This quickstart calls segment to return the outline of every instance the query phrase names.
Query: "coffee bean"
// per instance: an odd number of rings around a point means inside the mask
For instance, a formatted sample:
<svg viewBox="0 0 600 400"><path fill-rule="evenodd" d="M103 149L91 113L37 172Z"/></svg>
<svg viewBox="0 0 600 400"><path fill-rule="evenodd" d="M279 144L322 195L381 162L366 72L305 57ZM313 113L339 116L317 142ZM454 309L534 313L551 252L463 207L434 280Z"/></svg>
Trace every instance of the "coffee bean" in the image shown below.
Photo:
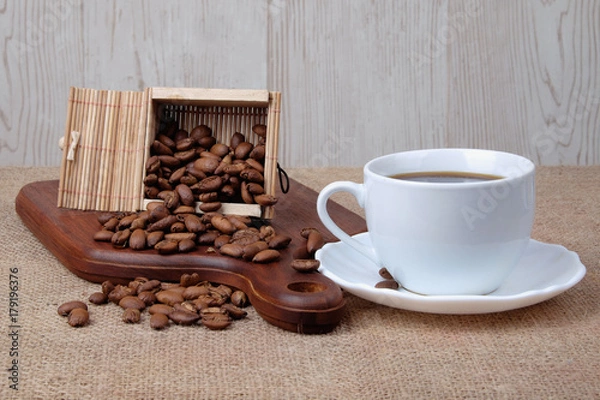
<svg viewBox="0 0 600 400"><path fill-rule="evenodd" d="M108 292L108 299L112 302L116 304L120 304L119 303L124 297L134 295L135 291L131 288L126 286L121 285L117 285L109 294Z"/></svg>
<svg viewBox="0 0 600 400"><path fill-rule="evenodd" d="M252 243L245 246L244 245L242 257L247 261L250 261L260 252L268 249L268 245L266 241L259 240Z"/></svg>
<svg viewBox="0 0 600 400"><path fill-rule="evenodd" d="M102 225L103 225L115 216L111 213L102 213L97 216L97 218L98 222Z"/></svg>
<svg viewBox="0 0 600 400"><path fill-rule="evenodd" d="M158 155L158 159L160 162L161 166L165 166L170 168L174 168L179 167L180 163L178 159L173 156L169 155Z"/></svg>
<svg viewBox="0 0 600 400"><path fill-rule="evenodd" d="M159 140L156 140L152 143L151 148L154 154L163 155L173 155L173 151L167 146Z"/></svg>
<svg viewBox="0 0 600 400"><path fill-rule="evenodd" d="M229 146L223 143L216 143L210 148L210 152L220 157L224 157L225 155L229 153Z"/></svg>
<svg viewBox="0 0 600 400"><path fill-rule="evenodd" d="M259 194L261 195L256 195L253 197L255 202L260 205L263 206L271 206L277 203L278 199L274 196L266 194Z"/></svg>
<svg viewBox="0 0 600 400"><path fill-rule="evenodd" d="M238 132L235 132L232 136L230 140L230 147L234 150L235 150L237 146L241 143L245 141L245 137L242 133Z"/></svg>
<svg viewBox="0 0 600 400"><path fill-rule="evenodd" d="M201 296L201 295L205 295L209 294L209 289L205 286L191 286L186 288L186 290L182 293L182 297L186 300L194 300Z"/></svg>
<svg viewBox="0 0 600 400"><path fill-rule="evenodd" d="M227 300L231 295L233 291L231 288L225 285L220 285L216 287L209 287L209 291L212 295L217 294L223 298Z"/></svg>
<svg viewBox="0 0 600 400"><path fill-rule="evenodd" d="M86 325L89 321L89 313L87 309L80 308L76 308L71 311L68 316L68 324L73 327L81 327Z"/></svg>
<svg viewBox="0 0 600 400"><path fill-rule="evenodd" d="M161 282L158 280L149 280L145 282L139 287L138 288L138 294L147 291L152 292L156 289L160 287Z"/></svg>
<svg viewBox="0 0 600 400"><path fill-rule="evenodd" d="M263 138L266 138L267 126L263 124L257 124L252 127L252 131L257 135Z"/></svg>
<svg viewBox="0 0 600 400"><path fill-rule="evenodd" d="M164 232L162 231L157 231L153 232L148 232L146 238L146 244L148 248L154 248L158 243L164 239Z"/></svg>
<svg viewBox="0 0 600 400"><path fill-rule="evenodd" d="M224 245L229 243L231 239L231 236L226 234L221 234L214 240L213 244L215 248L219 249Z"/></svg>
<svg viewBox="0 0 600 400"><path fill-rule="evenodd" d="M213 136L209 136L201 138L197 141L200 147L206 149L206 148L210 148L215 144L217 143L217 139Z"/></svg>
<svg viewBox="0 0 600 400"><path fill-rule="evenodd" d="M165 191L165 195L162 198L167 209L172 210L176 208L180 205L180 198L178 192L175 190L167 190L169 191Z"/></svg>
<svg viewBox="0 0 600 400"><path fill-rule="evenodd" d="M214 215L211 219L211 222L212 226L221 232L225 234L233 234L236 230L235 226L224 216L220 214L216 214L218 215Z"/></svg>
<svg viewBox="0 0 600 400"><path fill-rule="evenodd" d="M95 292L90 295L88 299L90 303L97 305L106 304L108 301L108 297L105 293L101 292Z"/></svg>
<svg viewBox="0 0 600 400"><path fill-rule="evenodd" d="M149 291L143 291L138 293L138 298L142 301L143 301L146 306L150 306L157 302L157 300L156 296L153 292Z"/></svg>
<svg viewBox="0 0 600 400"><path fill-rule="evenodd" d="M155 222L150 224L147 228L147 232L162 231L167 231L173 223L177 222L177 217L174 215L168 215L163 218Z"/></svg>
<svg viewBox="0 0 600 400"><path fill-rule="evenodd" d="M146 248L146 233L143 229L139 228L132 232L130 237L129 240L129 247L134 250L142 250Z"/></svg>
<svg viewBox="0 0 600 400"><path fill-rule="evenodd" d="M393 277L385 267L384 267L380 269L379 270L378 272L381 277L387 280L391 280L395 279Z"/></svg>
<svg viewBox="0 0 600 400"><path fill-rule="evenodd" d="M175 143L171 138L166 135L162 134L158 134L156 139L158 140L166 146L171 149L175 148L176 144Z"/></svg>
<svg viewBox="0 0 600 400"><path fill-rule="evenodd" d="M115 286L112 282L107 280L107 281L102 282L101 286L102 288L102 292L107 295L115 288Z"/></svg>
<svg viewBox="0 0 600 400"><path fill-rule="evenodd" d="M223 184L223 180L220 176L216 175L212 175L207 177L203 179L195 185L197 190L201 193L214 192L218 191Z"/></svg>
<svg viewBox="0 0 600 400"><path fill-rule="evenodd" d="M95 241L106 242L111 242L112 237L114 234L114 232L106 229L102 229L94 234L93 238Z"/></svg>
<svg viewBox="0 0 600 400"><path fill-rule="evenodd" d="M238 307L246 307L248 304L248 300L247 296L243 291L237 290L232 293L230 299L232 303L233 304Z"/></svg>
<svg viewBox="0 0 600 400"><path fill-rule="evenodd" d="M175 233L168 233L164 235L164 239L167 240L176 241L178 242L184 240L190 240L194 241L197 237L196 234L189 232L177 232Z"/></svg>
<svg viewBox="0 0 600 400"><path fill-rule="evenodd" d="M206 327L211 330L221 330L225 329L230 326L232 322L231 318L227 315L223 314L210 314L206 316L202 316L202 324Z"/></svg>
<svg viewBox="0 0 600 400"><path fill-rule="evenodd" d="M162 203L151 203L146 207L149 212L148 221L152 223L156 222L170 215L170 212L166 206Z"/></svg>
<svg viewBox="0 0 600 400"><path fill-rule="evenodd" d="M159 242L154 246L154 249L158 251L159 253L164 255L173 254L177 252L179 248L178 246L178 242L175 240L163 240Z"/></svg>
<svg viewBox="0 0 600 400"><path fill-rule="evenodd" d="M220 253L228 256L236 258L240 258L243 256L244 252L244 247L238 244L232 243L226 243L220 247Z"/></svg>
<svg viewBox="0 0 600 400"><path fill-rule="evenodd" d="M253 158L249 158L245 160L246 164L252 168L256 169L258 171L262 174L264 174L264 167L263 163ZM253 183L255 182L250 182Z"/></svg>
<svg viewBox="0 0 600 400"><path fill-rule="evenodd" d="M374 286L377 288L394 289L398 289L399 287L399 283L394 280L390 279L386 279L384 280L379 282Z"/></svg>
<svg viewBox="0 0 600 400"><path fill-rule="evenodd" d="M157 173L160 169L160 167L161 163L157 155L153 155L148 158L145 167L147 174Z"/></svg>
<svg viewBox="0 0 600 400"><path fill-rule="evenodd" d="M168 318L172 321L177 324L186 326L194 324L196 321L200 319L200 316L196 313L189 311L179 309L179 310L176 309L169 314L168 313Z"/></svg>
<svg viewBox="0 0 600 400"><path fill-rule="evenodd" d="M131 230L134 231L137 229L140 229L145 230L146 226L147 226L148 222L149 213L147 211L139 214L137 218L133 221L130 227Z"/></svg>
<svg viewBox="0 0 600 400"><path fill-rule="evenodd" d="M249 182L251 183L247 183L247 189L250 194L255 195L259 195L264 194L264 190L263 186L259 184L254 182Z"/></svg>
<svg viewBox="0 0 600 400"><path fill-rule="evenodd" d="M226 217L236 229L236 233L240 231L244 231L248 229L248 225L251 221L250 219L244 216L228 215L226 215Z"/></svg>
<svg viewBox="0 0 600 400"><path fill-rule="evenodd" d="M234 155L236 159L246 159L252 150L253 150L254 146L252 143L246 142L242 142L237 145L237 146L234 151Z"/></svg>
<svg viewBox="0 0 600 400"><path fill-rule="evenodd" d="M184 137L182 138L176 142L176 149L179 151L185 151L191 149L195 144L195 139L190 137Z"/></svg>
<svg viewBox="0 0 600 400"><path fill-rule="evenodd" d="M269 239L276 234L275 230L272 226L268 225L262 225L259 230L259 232L260 238L268 242Z"/></svg>
<svg viewBox="0 0 600 400"><path fill-rule="evenodd" d="M255 243L261 240L259 232L256 228L245 228L247 229L242 229L235 232L231 237L231 243L235 243L240 245L245 246Z"/></svg>
<svg viewBox="0 0 600 400"><path fill-rule="evenodd" d="M252 262L259 263L270 263L275 261L279 259L280 258L280 254L277 250L271 249L266 249L268 250L263 250L259 252L253 257Z"/></svg>
<svg viewBox="0 0 600 400"><path fill-rule="evenodd" d="M126 308L123 313L122 316L122 320L127 323L139 323L141 319L141 314L139 309L133 308Z"/></svg>
<svg viewBox="0 0 600 400"><path fill-rule="evenodd" d="M219 165L220 163L219 159L207 156L198 159L193 163L194 168L207 174L213 174Z"/></svg>
<svg viewBox="0 0 600 400"><path fill-rule="evenodd" d="M256 145L249 155L249 158L257 160L264 160L265 158L266 150L264 145Z"/></svg>
<svg viewBox="0 0 600 400"><path fill-rule="evenodd" d="M186 288L192 286L197 285L201 280L199 274L194 272L195 273L189 274L182 274L180 278L180 287ZM181 293L183 294L185 291L184 289Z"/></svg>
<svg viewBox="0 0 600 400"><path fill-rule="evenodd" d="M241 186L241 197L244 203L249 204L253 204L254 202L254 197L248 188L248 183L244 181Z"/></svg>
<svg viewBox="0 0 600 400"><path fill-rule="evenodd" d="M223 172L232 176L239 176L240 174L247 166L245 163L234 163L228 165L224 167Z"/></svg>
<svg viewBox="0 0 600 400"><path fill-rule="evenodd" d="M125 216L119 220L119 223L117 227L118 230L122 230L128 228L130 228L133 221L138 217L137 214L132 214Z"/></svg>
<svg viewBox="0 0 600 400"><path fill-rule="evenodd" d="M154 304L148 308L148 310L151 315L156 314L163 314L167 315L173 311L173 307L166 304L165 304L157 303L159 304Z"/></svg>
<svg viewBox="0 0 600 400"><path fill-rule="evenodd" d="M131 233L130 229L125 229L123 230L119 230L114 233L111 239L111 241L114 247L119 248L123 248L127 246Z"/></svg>
<svg viewBox="0 0 600 400"><path fill-rule="evenodd" d="M318 230L314 229L308 233L306 247L307 247L307 251L311 254L313 254L318 250L323 247L324 243L324 239L322 235Z"/></svg>
<svg viewBox="0 0 600 400"><path fill-rule="evenodd" d="M226 311L226 312L231 318L236 319L241 319L247 316L247 312L244 310L231 303L226 303L221 306L222 310Z"/></svg>
<svg viewBox="0 0 600 400"><path fill-rule="evenodd" d="M255 169L251 167L247 167L240 173L240 177L250 182L259 183L263 183L264 181L264 177L262 173Z"/></svg>
<svg viewBox="0 0 600 400"><path fill-rule="evenodd" d="M178 194L182 205L193 206L194 204L194 196L189 186L184 184L180 184L175 187L175 190Z"/></svg>
<svg viewBox="0 0 600 400"><path fill-rule="evenodd" d="M173 289L165 290L156 293L157 300L161 303L166 304L172 306L177 303L183 303L184 299L181 293Z"/></svg>
<svg viewBox="0 0 600 400"><path fill-rule="evenodd" d="M116 229L119 223L119 219L113 217L113 218L109 220L103 224L103 228L106 230L113 231L113 233Z"/></svg>
<svg viewBox="0 0 600 400"><path fill-rule="evenodd" d="M268 244L269 248L274 249L280 249L284 248L288 246L292 239L292 238L286 235L276 234L269 239Z"/></svg>
<svg viewBox="0 0 600 400"><path fill-rule="evenodd" d="M313 259L294 259L291 263L291 267L297 271L305 273L317 271L320 266L320 261Z"/></svg>
<svg viewBox="0 0 600 400"><path fill-rule="evenodd" d="M180 183L181 179L185 176L186 172L186 167L185 166L179 168L172 172L168 180L171 185L175 184ZM144 180L144 184L148 185L150 184L145 181ZM189 186L185 185L183 186L185 186L189 188ZM179 194L181 198L181 193L179 193Z"/></svg>
<svg viewBox="0 0 600 400"><path fill-rule="evenodd" d="M213 134L211 128L206 125L199 125L192 129L190 133L190 137L194 139L197 143L201 138L207 137L209 137Z"/></svg>
<svg viewBox="0 0 600 400"><path fill-rule="evenodd" d="M124 309L133 309L142 310L146 308L146 306L145 302L140 299L140 298L136 296L130 295L131 296L126 296L122 298L119 302L119 306L123 308Z"/></svg>
<svg viewBox="0 0 600 400"><path fill-rule="evenodd" d="M191 239L184 239L178 242L178 252L181 253L187 253L192 251L196 249L196 245L194 241Z"/></svg>
<svg viewBox="0 0 600 400"><path fill-rule="evenodd" d="M168 316L162 313L156 313L150 316L150 326L152 329L159 330L166 328L169 324L169 320Z"/></svg>
<svg viewBox="0 0 600 400"><path fill-rule="evenodd" d="M208 231L199 236L198 240L198 244L203 245L213 245L215 239L221 235L221 233L217 231Z"/></svg>

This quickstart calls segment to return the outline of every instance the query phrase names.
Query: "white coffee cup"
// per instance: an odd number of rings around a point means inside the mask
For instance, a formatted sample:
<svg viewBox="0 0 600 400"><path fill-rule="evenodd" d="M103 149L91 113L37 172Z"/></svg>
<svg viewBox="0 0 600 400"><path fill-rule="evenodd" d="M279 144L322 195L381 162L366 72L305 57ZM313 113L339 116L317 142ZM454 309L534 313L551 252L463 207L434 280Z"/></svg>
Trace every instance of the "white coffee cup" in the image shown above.
<svg viewBox="0 0 600 400"><path fill-rule="evenodd" d="M407 290L426 295L482 295L495 291L513 270L529 242L534 217L535 189L535 165L524 157L504 152L473 149L431 149L395 153L374 159L364 165L364 184L345 181L331 183L320 192L317 202L318 215L325 226L346 245L366 256L380 268L384 267ZM365 246L340 229L328 214L326 205L331 194L344 191L351 193L357 200L360 207L364 208L371 246ZM392 178L396 175L440 171L493 175L500 177L496 179L457 183L423 182Z"/></svg>

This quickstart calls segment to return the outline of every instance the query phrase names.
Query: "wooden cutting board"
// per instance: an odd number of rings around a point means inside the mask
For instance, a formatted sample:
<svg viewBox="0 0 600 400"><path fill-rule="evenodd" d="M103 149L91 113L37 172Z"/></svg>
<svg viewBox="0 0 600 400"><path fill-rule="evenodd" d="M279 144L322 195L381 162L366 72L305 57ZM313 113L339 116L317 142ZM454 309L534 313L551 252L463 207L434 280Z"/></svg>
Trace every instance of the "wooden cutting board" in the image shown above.
<svg viewBox="0 0 600 400"><path fill-rule="evenodd" d="M50 251L73 273L86 280L99 283L109 279L115 282L126 282L139 276L166 281L178 281L183 273L198 273L202 279L235 287L245 292L259 315L270 323L287 330L302 333L325 333L334 329L342 319L345 303L341 289L332 281L319 273L299 273L290 267L293 253L298 247L305 245L305 240L300 235L300 230L305 227L317 227L328 241L336 241L321 223L316 212L317 192L291 179L290 190L285 196L280 193L274 216L270 223L277 232L292 237L292 242L282 253L282 257L278 262L267 264L255 264L205 251L207 247L203 246L188 254L160 255L153 250L137 251L129 249L116 249L111 244L93 241L93 234L101 228L97 218L99 212L57 208L58 180L31 183L23 187L16 198L16 211L24 223L41 242ZM366 231L364 220L336 203L330 202L329 207L330 214L344 230L351 234Z"/></svg>

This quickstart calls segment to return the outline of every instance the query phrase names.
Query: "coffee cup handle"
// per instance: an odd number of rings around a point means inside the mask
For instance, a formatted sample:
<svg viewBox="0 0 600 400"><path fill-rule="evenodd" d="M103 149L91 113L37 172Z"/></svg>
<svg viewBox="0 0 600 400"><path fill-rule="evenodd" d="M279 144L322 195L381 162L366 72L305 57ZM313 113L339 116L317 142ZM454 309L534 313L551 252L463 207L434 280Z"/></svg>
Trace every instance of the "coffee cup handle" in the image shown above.
<svg viewBox="0 0 600 400"><path fill-rule="evenodd" d="M360 207L364 209L364 205L365 191L364 184L359 184L348 181L340 181L331 183L321 190L317 199L317 209L318 215L325 227L342 242L363 255L379 266L381 265L380 261L371 247L367 246L350 236L339 227L331 218L327 210L327 201L334 193L341 192L347 192L353 195L356 199Z"/></svg>

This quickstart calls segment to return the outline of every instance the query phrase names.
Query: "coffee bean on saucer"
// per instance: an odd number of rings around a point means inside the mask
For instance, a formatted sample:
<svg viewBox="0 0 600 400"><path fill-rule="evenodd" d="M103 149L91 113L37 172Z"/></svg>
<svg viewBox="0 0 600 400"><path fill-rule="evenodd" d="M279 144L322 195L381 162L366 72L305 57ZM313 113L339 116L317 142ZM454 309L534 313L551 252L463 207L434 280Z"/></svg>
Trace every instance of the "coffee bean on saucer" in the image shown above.
<svg viewBox="0 0 600 400"><path fill-rule="evenodd" d="M379 282L374 286L377 288L396 289L400 288L399 287L399 283L392 279L386 279Z"/></svg>
<svg viewBox="0 0 600 400"><path fill-rule="evenodd" d="M379 270L379 274L382 278L387 279L393 280L394 279L387 269L384 267Z"/></svg>

